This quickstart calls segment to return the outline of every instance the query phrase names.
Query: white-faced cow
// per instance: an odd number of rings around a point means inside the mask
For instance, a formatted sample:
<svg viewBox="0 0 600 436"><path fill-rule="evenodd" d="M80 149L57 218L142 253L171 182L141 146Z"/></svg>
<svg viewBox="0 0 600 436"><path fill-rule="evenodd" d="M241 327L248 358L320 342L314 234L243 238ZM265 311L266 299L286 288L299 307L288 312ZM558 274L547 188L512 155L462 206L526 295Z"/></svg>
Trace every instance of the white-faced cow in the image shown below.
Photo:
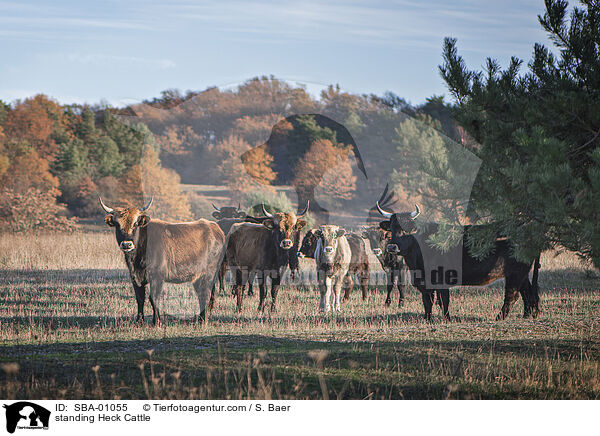
<svg viewBox="0 0 600 436"><path fill-rule="evenodd" d="M206 315L205 310L211 308L214 281L222 258L225 236L217 223L203 219L192 222L180 223L170 223L150 218L146 213L152 203L152 199L141 209L133 207L124 208L118 207L112 208L105 205L100 198L100 204L107 214L105 218L106 224L115 228L117 242L124 255L134 289L137 302L137 321L144 321L144 305L147 286L150 286L149 299L153 309L153 324L160 323L160 312L159 303L164 282L173 283L181 283L192 282L200 305L200 321L204 320Z"/></svg>
<svg viewBox="0 0 600 436"><path fill-rule="evenodd" d="M362 297L365 301L368 296L368 287L370 276L370 270L367 252L364 239L360 236L352 233L346 233L346 238L350 247L351 253L351 258L348 273L344 279L344 285L345 289L344 296L344 300L348 300L353 290L355 281L354 276L358 279L362 292ZM318 233L320 229L311 229L304 236L299 252L299 257L315 258L315 253L319 238Z"/></svg>
<svg viewBox="0 0 600 436"><path fill-rule="evenodd" d="M298 262L297 257L299 232L306 224L305 220L298 219L305 215L309 207L308 202L306 207L300 214L278 212L271 214L263 207L266 218L262 220L262 224L250 223L242 223L234 224L227 236L225 258L235 278L235 286L234 291L237 297L237 310L241 312L244 286L258 276L260 293L259 311L264 310L266 301L266 279L271 278L271 295L272 299L271 310L275 310L278 289L282 275L287 267L294 268Z"/></svg>
<svg viewBox="0 0 600 436"><path fill-rule="evenodd" d="M352 255L349 244L345 235L345 230L335 225L323 225L317 231L318 240L315 252L315 257L320 294L321 296L319 310L329 312L331 308L330 300L333 292L333 311L341 311L340 298L340 294L344 279L348 272Z"/></svg>
<svg viewBox="0 0 600 436"><path fill-rule="evenodd" d="M511 253L511 243L506 238L500 237L496 239L494 249L485 259L477 259L470 254L465 239L472 226L465 226L462 244L443 253L427 244L428 235L438 232L438 224L428 224L423 232L415 233L416 227L413 220L420 214L418 205L413 213L393 213L385 211L377 204L378 211L388 220L380 222L382 229L391 231L391 239L387 249L389 253L401 255L411 272L413 283L421 292L425 311L425 318L430 321L433 302L433 289L427 285L429 276L436 277L443 282L442 289L437 289L445 317L449 319L449 290L443 287L449 283L453 286L468 285L485 285L501 278L505 278L505 292L504 303L496 319L504 319L520 293L524 302L524 317L537 316L539 300L537 279L539 267L539 257L534 261L533 284L529 281L528 275L531 268L531 262L526 263L516 260ZM456 265L458 261L461 274L451 270L445 271L447 278L442 278L444 266Z"/></svg>

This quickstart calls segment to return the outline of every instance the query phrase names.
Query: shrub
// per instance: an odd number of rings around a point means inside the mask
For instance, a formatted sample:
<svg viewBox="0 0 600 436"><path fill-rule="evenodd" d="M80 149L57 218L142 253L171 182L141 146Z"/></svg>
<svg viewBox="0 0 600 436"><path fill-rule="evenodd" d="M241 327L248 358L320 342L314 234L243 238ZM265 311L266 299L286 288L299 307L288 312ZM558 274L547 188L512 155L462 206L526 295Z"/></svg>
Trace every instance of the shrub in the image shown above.
<svg viewBox="0 0 600 436"><path fill-rule="evenodd" d="M19 233L34 230L67 231L74 231L77 227L75 218L68 218L63 215L65 211L64 205L57 203L54 193L48 191L44 192L35 188L31 188L24 193L5 188L0 193L0 221L2 224L1 228L8 231Z"/></svg>

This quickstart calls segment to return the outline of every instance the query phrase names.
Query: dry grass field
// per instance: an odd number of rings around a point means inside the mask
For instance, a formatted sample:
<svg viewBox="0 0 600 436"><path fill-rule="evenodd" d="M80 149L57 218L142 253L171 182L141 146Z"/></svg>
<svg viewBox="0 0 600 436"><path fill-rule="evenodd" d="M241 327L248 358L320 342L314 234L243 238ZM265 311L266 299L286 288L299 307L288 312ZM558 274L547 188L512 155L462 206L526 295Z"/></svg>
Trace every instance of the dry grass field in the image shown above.
<svg viewBox="0 0 600 436"><path fill-rule="evenodd" d="M317 313L318 297L315 289L285 286L280 292L277 313L256 313L257 296L245 298L243 313L235 313L233 296L220 292L210 322L202 327L193 321L199 305L189 285L167 286L163 303L170 316L165 327L134 326L135 301L129 278L111 232L24 236L0 235L0 398L61 398L296 399L417 399L600 398L600 276L572 254L544 253L540 276L542 313L536 320L522 319L522 303L518 301L507 321L493 321L503 299L502 282L486 288L462 288L451 291L452 322L443 322L438 309L433 323L423 322L421 296L411 289L402 308L384 306L384 286L372 287L370 299L364 304L356 290L339 315Z"/></svg>

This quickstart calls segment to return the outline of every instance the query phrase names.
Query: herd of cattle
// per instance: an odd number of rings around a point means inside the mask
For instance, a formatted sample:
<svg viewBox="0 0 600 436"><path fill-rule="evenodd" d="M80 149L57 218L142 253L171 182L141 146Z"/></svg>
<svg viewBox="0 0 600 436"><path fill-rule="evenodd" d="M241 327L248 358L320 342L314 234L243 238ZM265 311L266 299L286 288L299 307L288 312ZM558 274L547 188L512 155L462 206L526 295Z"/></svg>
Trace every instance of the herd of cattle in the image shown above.
<svg viewBox="0 0 600 436"><path fill-rule="evenodd" d="M370 277L368 254L369 248L387 272L387 305L391 305L391 293L396 286L399 291L399 307L403 302L405 281L401 277L403 270L411 279L412 285L421 292L426 320L431 320L435 294L445 319L449 319L449 286L434 286L427 280L429 248L423 241L438 228L432 223L425 232L417 232L414 220L421 214L418 205L413 212L395 213L385 211L377 201L376 209L383 218L379 226L364 228L358 233L351 233L336 225L325 225L307 230L301 240L301 232L307 224L303 218L309 209L309 202L300 213L269 213L262 204L263 217L249 216L237 207L216 207L213 216L217 222L204 219L185 223L170 223L150 218L146 213L152 203L152 199L142 208L111 208L99 201L106 214L105 223L115 228L116 239L124 255L134 289L137 303L137 321L143 321L147 286L154 324L160 323L161 315L159 305L163 283L192 283L200 304L200 319L205 320L207 311L213 310L216 286L224 289L226 271L231 271L238 312L242 310L244 290L251 296L253 283L258 277L259 289L259 311L265 310L268 282L271 286L271 310L275 310L280 281L287 268L295 275L299 273L299 258L314 258L320 298L319 310L324 311L339 311L341 294L345 286L344 300L349 298L356 277L362 291L362 298L367 299ZM510 240L499 237L491 254L482 260L472 257L464 244L446 253L436 252L437 258L449 264L461 258L461 275L454 278L453 285L484 285L501 278L505 278L505 298L497 319L504 319L520 294L524 303L524 316L537 316L539 308L538 284L539 256L533 263L533 278L529 280L531 264L518 261L510 254Z"/></svg>

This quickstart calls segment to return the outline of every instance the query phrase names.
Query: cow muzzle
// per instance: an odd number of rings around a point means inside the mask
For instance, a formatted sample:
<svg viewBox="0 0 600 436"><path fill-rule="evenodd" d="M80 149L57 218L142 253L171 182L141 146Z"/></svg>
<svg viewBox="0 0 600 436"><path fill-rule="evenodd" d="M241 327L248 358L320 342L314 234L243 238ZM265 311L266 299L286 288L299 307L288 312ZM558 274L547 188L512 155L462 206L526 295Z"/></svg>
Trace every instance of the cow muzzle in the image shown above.
<svg viewBox="0 0 600 436"><path fill-rule="evenodd" d="M122 241L120 244L120 249L125 252L129 252L135 249L135 244L132 242L134 241Z"/></svg>
<svg viewBox="0 0 600 436"><path fill-rule="evenodd" d="M397 245L395 244L388 244L387 247L387 252L391 254L397 254L399 250Z"/></svg>
<svg viewBox="0 0 600 436"><path fill-rule="evenodd" d="M305 255L301 252L299 251L297 254L298 258L303 258L301 259L305 258Z"/></svg>
<svg viewBox="0 0 600 436"><path fill-rule="evenodd" d="M373 254L377 256L380 256L382 253L382 249L380 248L376 248L372 250Z"/></svg>
<svg viewBox="0 0 600 436"><path fill-rule="evenodd" d="M327 254L332 254L334 250L335 249L331 246L328 246L324 247L324 252Z"/></svg>
<svg viewBox="0 0 600 436"><path fill-rule="evenodd" d="M293 242L289 239L285 239L281 241L280 246L281 248L285 250L289 250L293 245Z"/></svg>

